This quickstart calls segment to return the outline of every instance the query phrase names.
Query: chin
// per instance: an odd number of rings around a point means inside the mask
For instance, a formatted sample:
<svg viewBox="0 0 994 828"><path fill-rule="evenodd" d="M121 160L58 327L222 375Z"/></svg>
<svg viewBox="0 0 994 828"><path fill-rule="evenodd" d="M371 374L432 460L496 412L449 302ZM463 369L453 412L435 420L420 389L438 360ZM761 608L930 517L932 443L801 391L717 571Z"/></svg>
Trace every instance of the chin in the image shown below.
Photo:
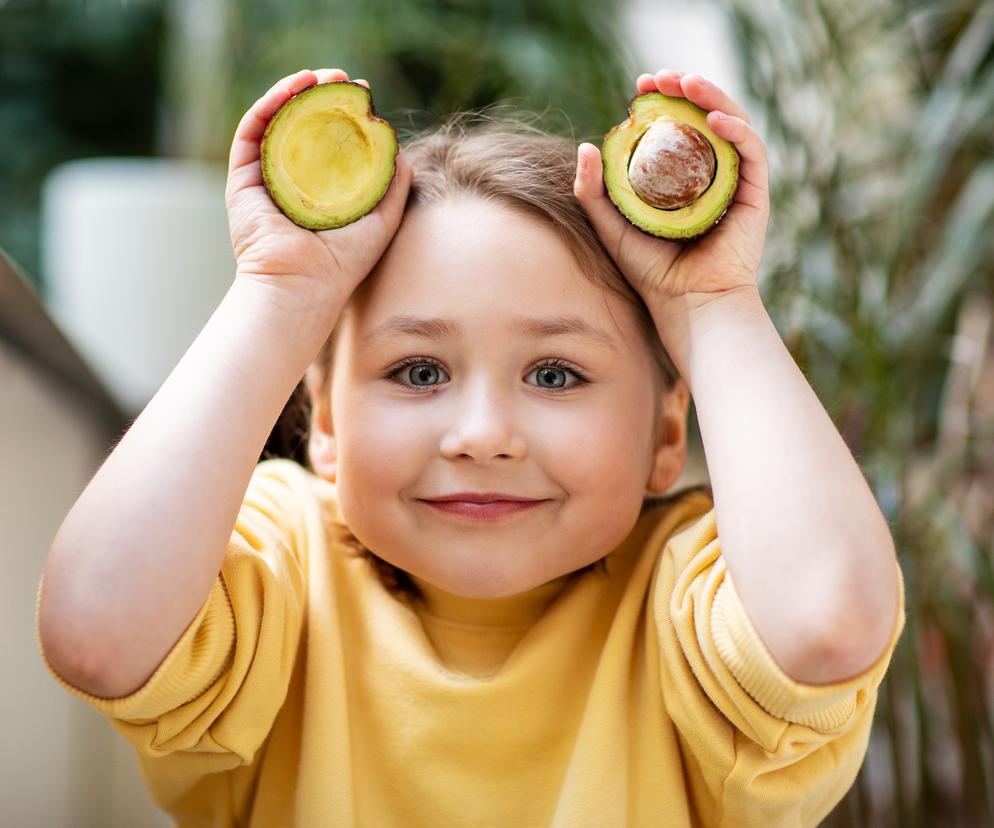
<svg viewBox="0 0 994 828"><path fill-rule="evenodd" d="M530 577L505 573L503 577L496 573L481 574L474 572L472 577L462 580L449 577L440 581L429 580L441 589L464 598L475 599L499 599L526 592L552 580L565 573L544 575L534 574Z"/></svg>
<svg viewBox="0 0 994 828"><path fill-rule="evenodd" d="M513 578L501 577L499 573L478 571L462 573L457 570L450 569L443 572L416 574L436 587L454 595L471 599L490 599L503 597L527 590L527 586L517 586L522 581Z"/></svg>

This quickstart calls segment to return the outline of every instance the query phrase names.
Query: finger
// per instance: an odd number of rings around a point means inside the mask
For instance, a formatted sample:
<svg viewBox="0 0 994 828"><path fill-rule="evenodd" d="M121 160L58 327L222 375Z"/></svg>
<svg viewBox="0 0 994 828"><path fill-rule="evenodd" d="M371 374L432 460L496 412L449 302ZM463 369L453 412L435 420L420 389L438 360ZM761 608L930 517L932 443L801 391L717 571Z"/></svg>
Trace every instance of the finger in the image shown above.
<svg viewBox="0 0 994 828"><path fill-rule="evenodd" d="M584 142L577 147L578 162L574 186L574 194L585 210L592 224L605 246L612 255L618 255L622 237L627 230L629 223L619 212L609 198L604 185L601 153L595 145Z"/></svg>
<svg viewBox="0 0 994 828"><path fill-rule="evenodd" d="M325 83L335 81L349 80L348 74L343 70L337 68L333 69L324 68L315 70L314 71L319 83ZM364 79L355 79L351 81L360 84L369 89L369 83Z"/></svg>
<svg viewBox="0 0 994 828"><path fill-rule="evenodd" d="M660 238L653 239L635 228L615 206L607 194L603 180L603 160L599 150L594 144L584 143L577 148L578 161L574 192L604 246L630 283L640 292L651 285L653 278L662 278L682 250L683 245Z"/></svg>
<svg viewBox="0 0 994 828"><path fill-rule="evenodd" d="M707 116L707 124L715 134L733 143L740 157L739 180L735 201L763 211L769 211L769 169L765 146L751 125L739 117L718 111L710 111Z"/></svg>
<svg viewBox="0 0 994 828"><path fill-rule="evenodd" d="M322 68L313 70L319 84L327 83L333 81L348 80L348 75L344 70L336 68Z"/></svg>
<svg viewBox="0 0 994 828"><path fill-rule="evenodd" d="M680 83L682 75L679 71L668 69L660 69L652 78L652 86L649 91L656 90L667 96L676 97L685 97Z"/></svg>
<svg viewBox="0 0 994 828"><path fill-rule="evenodd" d="M652 91L656 91L654 76L649 73L643 73L638 76L636 83L636 93L641 94Z"/></svg>
<svg viewBox="0 0 994 828"><path fill-rule="evenodd" d="M382 211L384 220L389 227L396 227L400 222L406 205L409 188L412 181L414 172L401 148L397 153L395 175L387 192L376 208Z"/></svg>
<svg viewBox="0 0 994 828"><path fill-rule="evenodd" d="M229 171L239 168L257 161L260 156L259 142L269 122L278 109L292 96L317 83L316 75L309 70L301 70L295 74L287 77L278 82L245 113L236 129L229 157Z"/></svg>
<svg viewBox="0 0 994 828"><path fill-rule="evenodd" d="M698 74L683 75L680 81L683 95L689 100L708 111L719 110L739 118L748 124L750 119L747 114L734 100L715 84Z"/></svg>

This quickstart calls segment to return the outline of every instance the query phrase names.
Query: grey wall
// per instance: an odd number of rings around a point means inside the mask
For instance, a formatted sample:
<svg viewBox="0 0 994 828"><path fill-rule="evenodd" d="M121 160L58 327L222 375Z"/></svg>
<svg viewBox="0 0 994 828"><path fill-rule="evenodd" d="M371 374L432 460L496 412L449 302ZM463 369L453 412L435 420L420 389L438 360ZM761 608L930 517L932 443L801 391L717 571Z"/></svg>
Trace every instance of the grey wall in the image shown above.
<svg viewBox="0 0 994 828"><path fill-rule="evenodd" d="M3 697L0 713L0 801L3 805L2 824L22 828L163 828L172 824L149 799L130 746L102 716L61 688L46 672L37 644L35 629L36 592L49 546L64 517L109 450L100 427L79 400L61 390L0 343L0 526L3 530L0 594L0 643Z"/></svg>

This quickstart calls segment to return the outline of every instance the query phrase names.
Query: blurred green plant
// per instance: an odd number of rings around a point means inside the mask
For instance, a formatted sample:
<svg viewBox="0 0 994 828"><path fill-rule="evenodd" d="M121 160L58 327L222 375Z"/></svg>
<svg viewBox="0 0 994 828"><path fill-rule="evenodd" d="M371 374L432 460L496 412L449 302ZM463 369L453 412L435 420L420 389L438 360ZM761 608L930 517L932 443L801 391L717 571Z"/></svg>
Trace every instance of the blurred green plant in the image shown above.
<svg viewBox="0 0 994 828"><path fill-rule="evenodd" d="M160 49L165 26L160 0L89 0L8 0L0 3L0 235L0 245L34 278L39 280L39 206L41 182L48 170L63 161L87 156L148 155L155 153L156 125L160 95L159 80Z"/></svg>
<svg viewBox="0 0 994 828"><path fill-rule="evenodd" d="M0 244L29 272L39 277L38 213L41 179L61 161L96 155L162 155L225 162L235 126L244 111L278 79L301 68L338 67L370 82L377 111L402 131L420 129L456 109L480 107L501 100L545 113L544 126L580 140L597 140L625 111L618 106L633 95L637 65L619 28L626 0L411 0L399 3L394 0L288 0L278 3L263 0L0 0L0 231Z"/></svg>
<svg viewBox="0 0 994 828"><path fill-rule="evenodd" d="M165 123L163 143L169 154L225 160L235 124L251 103L282 77L301 68L337 67L369 82L377 111L399 129L419 129L458 109L476 108L502 100L546 114L545 127L585 140L600 137L624 112L623 105L635 92L636 63L619 28L625 0L475 0L423 0L399 3L394 0L287 0L281 4L259 0L175 0L171 4L165 83L171 123Z"/></svg>
<svg viewBox="0 0 994 828"><path fill-rule="evenodd" d="M771 158L774 212L762 279L763 295L794 356L831 412L863 469L892 528L906 580L907 626L882 689L868 757L854 787L826 821L825 826L994 826L994 367L994 150L994 2L926 0L723 0L741 47L743 77L758 105Z"/></svg>

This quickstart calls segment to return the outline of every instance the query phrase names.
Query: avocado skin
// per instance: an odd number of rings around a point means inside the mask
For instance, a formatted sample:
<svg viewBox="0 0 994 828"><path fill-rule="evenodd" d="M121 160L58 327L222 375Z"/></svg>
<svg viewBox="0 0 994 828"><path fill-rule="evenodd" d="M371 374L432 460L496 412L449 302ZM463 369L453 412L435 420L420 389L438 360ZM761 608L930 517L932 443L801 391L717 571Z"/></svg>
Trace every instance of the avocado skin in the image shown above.
<svg viewBox="0 0 994 828"><path fill-rule="evenodd" d="M298 93L286 101L271 118L260 142L260 161L264 185L272 199L283 213L295 224L306 229L317 230L335 229L358 220L374 209L386 194L395 174L398 146L395 127L377 113L369 90L362 84L342 80L313 85ZM297 106L310 95L329 93L327 87L337 87L343 85L360 90L366 99L367 109L357 120L365 119L366 123L379 125L391 133L389 161L377 186L368 192L363 202L358 208L338 214L323 215L306 211L298 200L287 196L276 182L276 160L270 150L274 131L280 129L282 120Z"/></svg>
<svg viewBox="0 0 994 828"><path fill-rule="evenodd" d="M702 237L719 223L733 202L738 183L739 157L734 145L711 132L705 125L706 111L684 98L666 96L658 91L638 94L629 100L627 119L612 127L604 136L601 149L604 181L608 196L622 215L640 231L658 238L687 241ZM643 104L655 104L667 112L673 108L696 114L696 123L684 117L673 117L677 121L688 123L701 131L712 144L717 161L717 166L712 184L701 198L714 191L718 197L711 213L690 223L682 224L677 215L665 216L665 213L678 214L683 210L662 211L644 202L636 196L627 180L628 163L638 139L651 122L639 126L639 135L625 144L625 133L636 129L637 110ZM612 148L623 146L626 150L621 158L613 154Z"/></svg>

